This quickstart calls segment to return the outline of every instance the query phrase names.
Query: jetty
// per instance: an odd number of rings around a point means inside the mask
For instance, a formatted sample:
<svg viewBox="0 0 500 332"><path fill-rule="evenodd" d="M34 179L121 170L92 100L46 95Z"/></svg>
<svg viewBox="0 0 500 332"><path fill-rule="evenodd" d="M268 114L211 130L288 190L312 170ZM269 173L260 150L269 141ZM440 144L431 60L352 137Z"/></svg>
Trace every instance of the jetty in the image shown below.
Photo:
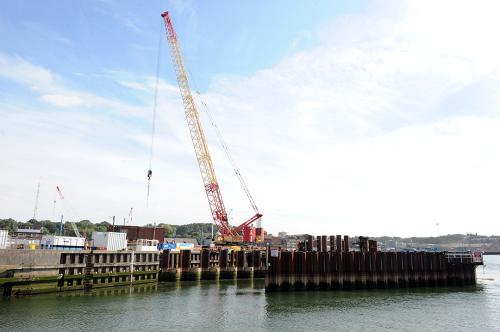
<svg viewBox="0 0 500 332"><path fill-rule="evenodd" d="M336 290L349 289L452 286L474 285L476 282L475 267L483 264L482 252L453 252L379 251L376 242L360 237L358 242L359 250L355 251L349 249L349 236L317 236L315 241L312 235L301 246L298 250L291 251L276 249L270 249L269 262L266 278L266 291L285 291L329 289Z"/></svg>
<svg viewBox="0 0 500 332"><path fill-rule="evenodd" d="M30 250L2 249L0 253L0 292L3 296L20 295L26 295L51 292L59 292L73 290L89 290L97 288L118 286L157 282L159 259L158 251L150 252L136 252L128 250L117 251L97 250L50 250L46 249Z"/></svg>
<svg viewBox="0 0 500 332"><path fill-rule="evenodd" d="M267 257L265 248L258 249L242 249L234 250L230 248L220 247L213 248L204 248L198 251L192 250L184 250L178 251L164 250L160 256L160 268L159 281L192 280L243 279L256 278L264 278L267 270Z"/></svg>

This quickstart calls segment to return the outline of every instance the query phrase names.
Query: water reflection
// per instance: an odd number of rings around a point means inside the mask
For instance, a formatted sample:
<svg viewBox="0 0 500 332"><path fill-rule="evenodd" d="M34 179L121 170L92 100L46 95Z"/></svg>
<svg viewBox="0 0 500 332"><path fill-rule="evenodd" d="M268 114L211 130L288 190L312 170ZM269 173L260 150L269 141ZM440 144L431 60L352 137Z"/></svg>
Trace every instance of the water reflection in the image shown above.
<svg viewBox="0 0 500 332"><path fill-rule="evenodd" d="M149 293L158 292L158 284L154 283L149 284L139 285L123 286L100 288L95 288L89 291L71 291L56 293L40 295L34 295L31 297L49 297L51 296L68 298L73 297L100 297L115 296L135 294L142 293L142 294Z"/></svg>
<svg viewBox="0 0 500 332"><path fill-rule="evenodd" d="M482 331L497 330L500 325L500 288L498 281L500 265L491 263L486 267L486 275L479 271L477 276L488 280L479 282L477 287L369 290L270 293L264 291L264 279L175 282L165 282L124 287L95 289L90 292L69 292L0 299L0 312L1 330L13 331L22 330L54 330L79 331L84 327L91 330L130 331L195 330L200 329L207 331L237 331L241 330L262 331L335 330L339 331L376 330L459 330Z"/></svg>
<svg viewBox="0 0 500 332"><path fill-rule="evenodd" d="M459 294L479 292L483 290L483 286L475 286L463 288L426 288L404 289L364 290L356 290L342 291L332 290L333 291L296 292L266 293L266 309L268 313L288 311L303 311L328 308L342 310L347 310L352 308L373 307L378 307L383 306L389 303L392 305L403 305L409 302L413 302L423 300L435 299L455 293Z"/></svg>

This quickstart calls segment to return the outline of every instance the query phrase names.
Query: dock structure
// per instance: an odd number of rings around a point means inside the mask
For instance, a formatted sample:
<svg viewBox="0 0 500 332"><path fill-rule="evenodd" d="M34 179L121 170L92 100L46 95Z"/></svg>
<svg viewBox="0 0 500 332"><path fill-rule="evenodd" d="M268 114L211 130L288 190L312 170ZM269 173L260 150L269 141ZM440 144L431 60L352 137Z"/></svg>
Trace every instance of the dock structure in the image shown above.
<svg viewBox="0 0 500 332"><path fill-rule="evenodd" d="M157 282L159 267L159 252L149 252L92 250L0 250L0 291L3 296L20 295L77 290L89 290L97 288Z"/></svg>
<svg viewBox="0 0 500 332"><path fill-rule="evenodd" d="M301 248L306 250L291 251L275 250L270 254L266 280L266 291L308 290L327 289L350 289L449 286L470 285L476 284L475 267L482 264L482 254L467 252L456 253L442 252L390 252L378 251L376 242L360 237L358 242L359 251L349 250L349 238L338 235L329 237L329 242L326 236L316 237L316 250L313 250L313 237L309 236Z"/></svg>
<svg viewBox="0 0 500 332"><path fill-rule="evenodd" d="M259 278L264 278L266 271L266 251L261 249L249 250L233 250L226 248L205 248L198 251L186 250L175 251L165 250L160 254L160 268L159 281L194 280L240 279Z"/></svg>

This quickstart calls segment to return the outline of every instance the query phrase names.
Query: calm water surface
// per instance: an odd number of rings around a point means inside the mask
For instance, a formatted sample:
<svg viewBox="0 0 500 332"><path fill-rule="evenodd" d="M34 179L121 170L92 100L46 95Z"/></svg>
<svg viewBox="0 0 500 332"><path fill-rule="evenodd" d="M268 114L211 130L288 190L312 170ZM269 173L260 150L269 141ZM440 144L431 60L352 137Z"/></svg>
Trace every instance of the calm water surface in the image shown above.
<svg viewBox="0 0 500 332"><path fill-rule="evenodd" d="M478 286L468 288L426 289L369 291L335 291L265 294L263 281L228 281L216 283L205 282L188 284L163 283L154 286L100 290L89 294L80 293L50 294L0 300L0 331L7 331L159 331L175 330L182 331L200 330L209 331L421 331L500 331L500 256L485 256L485 267L477 268Z"/></svg>

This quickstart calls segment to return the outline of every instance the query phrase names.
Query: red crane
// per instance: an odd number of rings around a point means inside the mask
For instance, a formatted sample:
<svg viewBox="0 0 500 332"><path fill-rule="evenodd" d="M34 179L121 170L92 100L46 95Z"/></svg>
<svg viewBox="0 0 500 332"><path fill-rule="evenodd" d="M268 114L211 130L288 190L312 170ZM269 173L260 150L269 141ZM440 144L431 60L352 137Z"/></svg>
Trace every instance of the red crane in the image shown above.
<svg viewBox="0 0 500 332"><path fill-rule="evenodd" d="M181 52L173 25L168 12L161 13L165 23L167 39L169 43L171 56L173 63L183 103L185 113L191 137L206 193L214 222L218 225L224 242L241 242L243 229L262 217L239 171L232 162L236 174L254 210L255 215L236 227L232 227L228 221L228 217L217 180L203 129L189 85L188 78L183 63Z"/></svg>

